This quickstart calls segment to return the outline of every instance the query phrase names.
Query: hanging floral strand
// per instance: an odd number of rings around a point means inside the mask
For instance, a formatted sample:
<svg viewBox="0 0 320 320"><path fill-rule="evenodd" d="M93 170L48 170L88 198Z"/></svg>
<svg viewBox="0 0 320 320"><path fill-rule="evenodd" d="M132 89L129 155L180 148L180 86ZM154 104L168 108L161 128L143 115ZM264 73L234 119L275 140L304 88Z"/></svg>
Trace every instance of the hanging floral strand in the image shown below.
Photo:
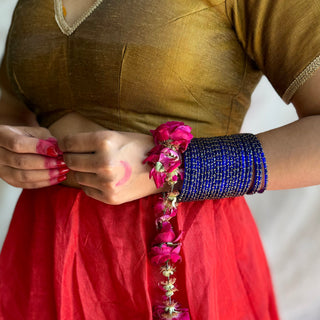
<svg viewBox="0 0 320 320"><path fill-rule="evenodd" d="M163 303L154 307L154 319L160 320L164 319L183 320L189 320L190 318L188 309L181 308L178 302L173 299L173 296L178 289L176 287L176 278L172 276L176 273L175 263L181 261L180 251L182 246L181 239L181 233L177 238L170 221L177 213L177 197L180 193L174 190L175 185L179 179L183 180L182 158L181 154L185 151L192 138L191 127L184 125L183 122L172 121L161 125L155 130L151 130L155 143L155 147L148 153L148 157L143 162L148 163L152 166L150 173L150 179L152 176L158 189L166 183L170 186L170 191L166 192L163 196L159 198L159 202L155 205L156 225L158 233L152 243L151 254L151 262L156 265L160 265L160 272L166 279L160 283L161 288L164 292Z"/></svg>

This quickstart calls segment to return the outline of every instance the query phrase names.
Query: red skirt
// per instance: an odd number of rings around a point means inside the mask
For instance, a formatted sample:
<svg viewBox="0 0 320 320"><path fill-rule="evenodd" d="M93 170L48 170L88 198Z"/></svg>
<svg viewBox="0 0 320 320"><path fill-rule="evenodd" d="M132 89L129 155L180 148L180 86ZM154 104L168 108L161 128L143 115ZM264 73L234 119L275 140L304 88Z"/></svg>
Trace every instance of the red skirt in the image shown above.
<svg viewBox="0 0 320 320"><path fill-rule="evenodd" d="M24 190L18 202L0 258L0 319L11 320L79 320L106 320L152 320L152 307L162 294L158 284L160 280L158 269L150 264L148 257L151 242L156 233L154 221L153 207L157 200L157 195L116 206L107 205L86 196L81 190L60 186L34 190ZM183 203L179 207L176 227L183 232L182 262L178 266L176 274L179 292L174 296L183 306L190 309L191 320L274 320L278 319L270 275L255 223L243 198Z"/></svg>

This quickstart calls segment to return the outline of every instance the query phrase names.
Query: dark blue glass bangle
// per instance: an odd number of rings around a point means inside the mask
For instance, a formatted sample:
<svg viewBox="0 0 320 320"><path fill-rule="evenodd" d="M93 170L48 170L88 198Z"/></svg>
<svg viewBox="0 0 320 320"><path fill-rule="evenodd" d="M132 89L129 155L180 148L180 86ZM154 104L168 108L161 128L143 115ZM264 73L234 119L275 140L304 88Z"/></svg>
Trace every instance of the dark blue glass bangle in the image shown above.
<svg viewBox="0 0 320 320"><path fill-rule="evenodd" d="M192 140L184 154L184 167L185 171L183 184L178 200L181 201L189 201L211 199L217 199L231 197L241 196L247 193L263 192L266 188L267 184L267 166L266 161L262 147L257 137L252 134L239 134L235 135L207 138L195 138Z"/></svg>

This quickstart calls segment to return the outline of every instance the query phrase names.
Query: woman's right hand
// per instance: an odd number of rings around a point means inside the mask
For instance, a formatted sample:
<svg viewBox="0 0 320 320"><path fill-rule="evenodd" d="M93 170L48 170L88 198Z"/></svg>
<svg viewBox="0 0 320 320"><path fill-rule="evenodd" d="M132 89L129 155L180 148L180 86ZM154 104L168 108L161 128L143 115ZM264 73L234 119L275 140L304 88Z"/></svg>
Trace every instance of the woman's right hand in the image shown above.
<svg viewBox="0 0 320 320"><path fill-rule="evenodd" d="M0 125L0 178L13 186L28 189L39 188L57 184L66 179L66 175L69 170L63 160L61 151L59 149L55 138L53 138L48 129L40 127L20 127L16 126Z"/></svg>

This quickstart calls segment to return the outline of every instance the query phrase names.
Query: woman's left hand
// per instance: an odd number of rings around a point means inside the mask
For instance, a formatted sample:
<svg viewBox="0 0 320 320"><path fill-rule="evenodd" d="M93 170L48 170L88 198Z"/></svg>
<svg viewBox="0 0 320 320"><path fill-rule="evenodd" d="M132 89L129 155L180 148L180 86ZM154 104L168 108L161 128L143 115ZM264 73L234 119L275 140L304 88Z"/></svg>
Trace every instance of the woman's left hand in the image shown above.
<svg viewBox="0 0 320 320"><path fill-rule="evenodd" d="M88 196L108 204L116 205L137 199L149 195L163 191L162 189L157 189L153 180L149 179L150 168L148 164L141 164L154 145L152 136L138 133L131 133L105 130L87 133L81 133L65 137L62 141L59 142L59 146L64 153L63 157L67 165L74 173L75 178L77 182Z"/></svg>

